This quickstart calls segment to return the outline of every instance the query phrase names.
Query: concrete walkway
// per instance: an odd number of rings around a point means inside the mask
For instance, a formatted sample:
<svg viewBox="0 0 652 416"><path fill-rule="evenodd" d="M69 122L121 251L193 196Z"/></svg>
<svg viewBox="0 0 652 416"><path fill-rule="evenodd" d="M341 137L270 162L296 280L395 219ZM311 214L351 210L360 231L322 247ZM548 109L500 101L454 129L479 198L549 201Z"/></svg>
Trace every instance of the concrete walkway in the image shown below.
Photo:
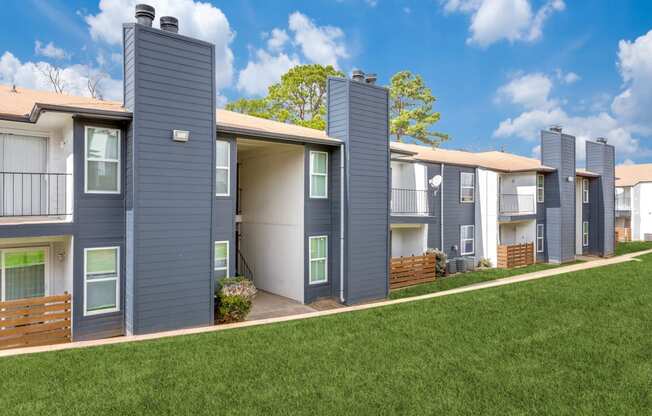
<svg viewBox="0 0 652 416"><path fill-rule="evenodd" d="M153 340L168 337L222 331L232 329L305 319L363 310L445 296L528 281L584 270L633 261L636 257L652 253L652 249L605 259L600 259L588 262L564 266L548 270L524 274L496 280L483 282L449 290L437 292L406 298L382 301L353 306L345 307L286 316L253 320L231 324L186 329L142 335L128 336L89 341L82 341L48 346L30 347L0 351L0 357L20 355L40 352L64 350L139 341Z"/></svg>
<svg viewBox="0 0 652 416"><path fill-rule="evenodd" d="M296 315L315 312L316 309L285 297L259 290L252 302L252 308L246 320L249 321L292 315Z"/></svg>

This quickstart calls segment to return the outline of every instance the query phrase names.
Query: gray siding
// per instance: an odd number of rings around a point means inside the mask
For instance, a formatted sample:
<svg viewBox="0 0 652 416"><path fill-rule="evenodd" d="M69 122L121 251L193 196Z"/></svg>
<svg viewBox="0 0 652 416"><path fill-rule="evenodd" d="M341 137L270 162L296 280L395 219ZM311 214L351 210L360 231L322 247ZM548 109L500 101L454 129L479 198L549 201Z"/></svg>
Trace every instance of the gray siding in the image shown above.
<svg viewBox="0 0 652 416"><path fill-rule="evenodd" d="M124 101L132 105L133 162L130 173L133 186L133 222L130 226L127 252L132 250L133 260L127 273L130 300L129 325L132 333L137 334L169 329L212 324L213 317L212 276L212 212L214 201L215 98L214 79L214 45L148 27L130 24L125 26L127 32L134 30L133 44L125 43L125 62L133 62L133 85L126 83L133 91ZM173 129L189 130L191 137L187 143L172 142Z"/></svg>
<svg viewBox="0 0 652 416"><path fill-rule="evenodd" d="M308 303L320 297L338 296L339 288L340 264L339 265L340 249L339 233L340 221L339 209L340 205L340 149L323 146L305 145L304 176L304 230L305 234L304 241L304 302ZM328 283L309 285L309 236L326 235L329 243L328 250ZM309 194L310 178L310 150L324 151L328 153L328 199L312 199Z"/></svg>
<svg viewBox="0 0 652 416"><path fill-rule="evenodd" d="M217 140L229 141L230 145L230 196L215 196L213 215L213 237L214 241L229 241L229 276L234 276L236 273L236 259L237 259L235 226L236 204L238 188L237 177L237 145L236 140L233 136L225 135L218 135ZM212 195L217 194L213 188ZM213 285L212 289L213 293L215 288Z"/></svg>
<svg viewBox="0 0 652 416"><path fill-rule="evenodd" d="M542 163L547 166L554 167L557 171L546 175L545 187L546 237L548 260L552 262L563 262L572 261L575 256L575 166L575 138L569 135L548 131L541 131ZM573 181L568 181L569 176Z"/></svg>
<svg viewBox="0 0 652 416"><path fill-rule="evenodd" d="M601 255L608 256L613 255L615 247L614 223L615 213L615 150L613 146L605 144L588 141L586 143L586 164L587 170L602 175L597 180L596 186L594 186L597 199L594 211L596 215L590 223L590 227L597 231L593 233L597 236L596 248Z"/></svg>
<svg viewBox="0 0 652 416"><path fill-rule="evenodd" d="M388 292L389 252L389 131L388 90L381 87L351 81L346 79L330 78L328 84L328 135L342 139L345 143L346 161L346 254L345 265L346 299L347 303L354 303L369 299L385 297Z"/></svg>
<svg viewBox="0 0 652 416"><path fill-rule="evenodd" d="M475 202L471 203L462 203L460 192L460 172L466 172L475 174L475 168L450 165L444 165L442 192L444 193L443 202L443 217L444 243L443 250L449 258L460 256L460 238L462 225L475 225ZM475 176L476 195L477 197L477 175Z"/></svg>

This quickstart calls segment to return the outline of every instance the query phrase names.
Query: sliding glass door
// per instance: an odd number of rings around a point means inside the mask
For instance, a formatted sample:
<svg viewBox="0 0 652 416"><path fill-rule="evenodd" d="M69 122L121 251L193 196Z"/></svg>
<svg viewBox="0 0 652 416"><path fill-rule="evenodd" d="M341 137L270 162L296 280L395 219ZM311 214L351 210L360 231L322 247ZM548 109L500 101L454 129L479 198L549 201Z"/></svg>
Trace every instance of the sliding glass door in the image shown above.
<svg viewBox="0 0 652 416"><path fill-rule="evenodd" d="M47 296L49 293L49 274L48 265L49 251L48 247L28 247L26 248L17 248L0 250L1 268L1 300L6 301L27 298Z"/></svg>

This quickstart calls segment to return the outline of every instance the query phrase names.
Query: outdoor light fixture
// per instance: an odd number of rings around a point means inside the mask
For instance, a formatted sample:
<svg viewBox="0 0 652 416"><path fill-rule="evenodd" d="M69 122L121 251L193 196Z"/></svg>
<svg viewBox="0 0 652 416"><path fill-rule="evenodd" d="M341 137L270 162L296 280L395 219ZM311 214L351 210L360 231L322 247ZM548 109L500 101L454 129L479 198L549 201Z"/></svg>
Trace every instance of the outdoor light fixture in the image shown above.
<svg viewBox="0 0 652 416"><path fill-rule="evenodd" d="M189 131L181 130L173 130L173 140L177 142L186 142L188 141L190 136L190 132Z"/></svg>
<svg viewBox="0 0 652 416"><path fill-rule="evenodd" d="M572 176L568 176L567 179L568 182L572 182L574 181L574 177Z"/></svg>

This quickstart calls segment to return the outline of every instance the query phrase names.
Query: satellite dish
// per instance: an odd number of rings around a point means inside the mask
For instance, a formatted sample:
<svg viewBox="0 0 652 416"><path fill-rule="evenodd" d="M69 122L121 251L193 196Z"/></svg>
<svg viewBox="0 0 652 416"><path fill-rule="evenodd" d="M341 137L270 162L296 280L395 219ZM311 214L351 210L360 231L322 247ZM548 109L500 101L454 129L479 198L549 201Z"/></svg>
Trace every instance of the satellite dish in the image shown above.
<svg viewBox="0 0 652 416"><path fill-rule="evenodd" d="M437 175L433 177L429 180L429 182L430 186L434 188L439 188L442 182L442 177L441 175Z"/></svg>

